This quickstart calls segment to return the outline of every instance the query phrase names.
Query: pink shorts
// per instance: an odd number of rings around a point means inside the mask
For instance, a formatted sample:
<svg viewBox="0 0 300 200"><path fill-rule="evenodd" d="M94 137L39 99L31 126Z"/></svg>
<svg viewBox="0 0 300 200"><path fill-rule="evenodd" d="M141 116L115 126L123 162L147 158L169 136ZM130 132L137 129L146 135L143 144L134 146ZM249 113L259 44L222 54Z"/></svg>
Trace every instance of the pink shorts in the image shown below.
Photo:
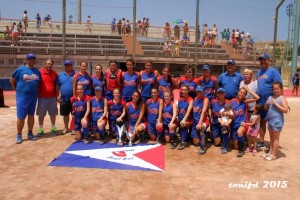
<svg viewBox="0 0 300 200"><path fill-rule="evenodd" d="M247 130L247 134L248 136L257 137L259 133L259 129L254 129L256 128L249 127L248 132Z"/></svg>

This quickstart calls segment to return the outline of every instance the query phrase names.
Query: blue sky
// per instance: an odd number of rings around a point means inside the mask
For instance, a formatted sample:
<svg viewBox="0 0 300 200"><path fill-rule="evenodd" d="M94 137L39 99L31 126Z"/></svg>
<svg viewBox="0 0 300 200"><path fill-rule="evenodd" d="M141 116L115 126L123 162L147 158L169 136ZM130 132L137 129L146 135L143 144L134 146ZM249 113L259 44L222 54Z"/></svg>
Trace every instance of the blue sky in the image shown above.
<svg viewBox="0 0 300 200"><path fill-rule="evenodd" d="M200 25L207 23L210 28L212 24L216 23L219 32L226 28L234 29L238 28L242 30L251 32L256 41L273 41L274 22L272 18L275 14L275 9L280 0L200 0L200 10L199 21ZM165 22L171 22L178 18L182 18L188 21L190 25L195 25L196 0L137 0L137 18L146 17L150 19L150 24L156 26L163 26ZM54 21L61 21L62 17L62 0L0 0L1 4L0 10L2 18L12 18L21 19L24 10L27 10L29 14L29 19L34 19L38 11L43 19L49 13ZM82 0L82 22L86 21L87 14L92 16L92 22L105 23L110 23L114 17L118 19L124 17L132 20L132 10L133 0ZM286 0L279 12L278 31L277 40L287 40L288 30L288 23L289 19L286 13L287 5L291 3L291 0ZM67 0L67 17L72 14L77 21L77 0Z"/></svg>

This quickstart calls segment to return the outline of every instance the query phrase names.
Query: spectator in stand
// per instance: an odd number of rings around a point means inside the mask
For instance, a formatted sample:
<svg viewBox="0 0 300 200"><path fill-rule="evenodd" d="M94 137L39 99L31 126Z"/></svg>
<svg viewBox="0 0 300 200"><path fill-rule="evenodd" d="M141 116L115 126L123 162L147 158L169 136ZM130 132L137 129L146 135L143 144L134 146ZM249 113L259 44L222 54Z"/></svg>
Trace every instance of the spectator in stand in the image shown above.
<svg viewBox="0 0 300 200"><path fill-rule="evenodd" d="M180 39L180 27L177 25L175 25L174 28L174 41L176 41Z"/></svg>
<svg viewBox="0 0 300 200"><path fill-rule="evenodd" d="M213 27L211 28L212 36L212 40L215 44L216 43L217 37L218 32L216 24L213 24Z"/></svg>
<svg viewBox="0 0 300 200"><path fill-rule="evenodd" d="M41 24L41 18L39 13L37 13L36 16L36 28L37 28L39 32L41 32L40 28Z"/></svg>
<svg viewBox="0 0 300 200"><path fill-rule="evenodd" d="M10 79L10 83L13 89L16 90L16 95L17 117L17 135L16 144L22 144L22 131L24 127L25 119L28 115L27 123L28 127L28 139L33 141L37 140L36 139L32 132L34 123L34 114L36 106L38 90L38 86L41 79L41 75L38 69L37 70L34 66L36 58L35 54L29 52L26 56L26 64L16 69L13 73Z"/></svg>
<svg viewBox="0 0 300 200"><path fill-rule="evenodd" d="M28 24L28 17L27 10L25 10L23 15L22 20L24 24L24 31L27 32Z"/></svg>
<svg viewBox="0 0 300 200"><path fill-rule="evenodd" d="M73 23L73 16L71 14L69 17L68 23L71 24Z"/></svg>
<svg viewBox="0 0 300 200"><path fill-rule="evenodd" d="M87 31L91 32L89 33L92 34L92 27L93 25L91 21L91 16L89 15L88 14L86 23L86 27L85 34Z"/></svg>
<svg viewBox="0 0 300 200"><path fill-rule="evenodd" d="M17 26L17 27L19 34L20 36L23 31L23 26L21 21L20 21Z"/></svg>
<svg viewBox="0 0 300 200"><path fill-rule="evenodd" d="M298 96L299 81L300 79L300 69L297 69L297 71L294 76L293 79L293 87L292 94L293 96L295 92L296 96Z"/></svg>
<svg viewBox="0 0 300 200"><path fill-rule="evenodd" d="M112 34L115 33L116 25L116 18L113 18L113 19L111 23L111 32Z"/></svg>
<svg viewBox="0 0 300 200"><path fill-rule="evenodd" d="M222 41L223 45L224 43L227 44L226 40L227 36L227 32L225 28L221 33Z"/></svg>
<svg viewBox="0 0 300 200"><path fill-rule="evenodd" d="M126 23L126 36L130 36L131 34L131 25L129 20L127 20Z"/></svg>
<svg viewBox="0 0 300 200"><path fill-rule="evenodd" d="M203 35L203 39L202 39L204 43L206 40L207 37L208 39L208 31L207 24L204 24L203 27L203 32L202 30Z"/></svg>
<svg viewBox="0 0 300 200"><path fill-rule="evenodd" d="M187 24L186 22L183 28L183 34L184 36L188 36L189 30L188 22Z"/></svg>
<svg viewBox="0 0 300 200"><path fill-rule="evenodd" d="M167 22L166 22L164 27L164 31L163 35L164 39L170 41L171 39L171 31L170 24Z"/></svg>
<svg viewBox="0 0 300 200"><path fill-rule="evenodd" d="M17 45L18 41L19 33L18 28L15 21L14 23L13 21L12 30L11 28L12 32L12 42L11 46L13 46Z"/></svg>
<svg viewBox="0 0 300 200"><path fill-rule="evenodd" d="M227 71L221 74L218 78L218 86L224 88L226 92L226 99L230 100L237 97L237 95L239 88L240 83L243 79L243 77L240 73L236 72L236 65L235 60L231 59L229 61L228 59L227 65L226 67Z"/></svg>
<svg viewBox="0 0 300 200"><path fill-rule="evenodd" d="M122 35L122 22L120 19L118 23L117 22L117 27L119 35Z"/></svg>
<svg viewBox="0 0 300 200"><path fill-rule="evenodd" d="M58 99L57 100L56 81L58 76L57 74L53 69L54 61L51 59L47 59L44 64L44 68L40 70L41 76L40 85L39 83L38 92L38 101L37 110L36 114L38 115L39 123L39 129L37 135L39 137L44 135L44 128L43 130L44 119L47 113L49 114L51 123L51 133L55 135L59 134L58 133L57 129L55 126L56 116L58 113L57 107L57 103Z"/></svg>
<svg viewBox="0 0 300 200"><path fill-rule="evenodd" d="M56 82L56 86L57 98L60 105L60 115L63 116L64 128L65 129L61 132L64 134L70 132L69 125L70 118L69 116L72 110L72 105L70 101L70 99L73 95L72 81L75 74L75 72L73 68L73 61L69 60L64 60L64 65L65 71L64 71L59 74Z"/></svg>
<svg viewBox="0 0 300 200"><path fill-rule="evenodd" d="M43 23L46 24L47 23L51 29L52 27L52 20L50 15L48 14L44 19Z"/></svg>
<svg viewBox="0 0 300 200"><path fill-rule="evenodd" d="M226 31L227 32L226 37L226 44L229 45L230 43L230 31L228 27Z"/></svg>
<svg viewBox="0 0 300 200"><path fill-rule="evenodd" d="M144 36L146 36L147 38L148 34L148 30L150 25L149 18L146 18L143 28L144 34Z"/></svg>
<svg viewBox="0 0 300 200"><path fill-rule="evenodd" d="M123 17L121 21L121 25L122 29L121 28L122 32L122 35L126 35L126 21L124 17Z"/></svg>
<svg viewBox="0 0 300 200"><path fill-rule="evenodd" d="M10 26L6 26L5 30L4 31L4 37L7 38L13 37L12 36L12 32L10 28L8 27Z"/></svg>

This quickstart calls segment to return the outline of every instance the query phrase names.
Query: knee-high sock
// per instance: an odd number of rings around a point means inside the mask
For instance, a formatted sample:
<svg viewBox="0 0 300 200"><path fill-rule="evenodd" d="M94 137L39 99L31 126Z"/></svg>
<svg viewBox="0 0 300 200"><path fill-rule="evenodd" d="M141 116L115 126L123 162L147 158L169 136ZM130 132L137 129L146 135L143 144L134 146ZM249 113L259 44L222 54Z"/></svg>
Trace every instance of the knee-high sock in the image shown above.
<svg viewBox="0 0 300 200"><path fill-rule="evenodd" d="M222 145L223 147L227 148L228 141L229 139L229 135L227 134L222 134L222 142L223 140Z"/></svg>
<svg viewBox="0 0 300 200"><path fill-rule="evenodd" d="M83 128L83 134L84 138L88 138L88 132L89 128L87 127L85 128Z"/></svg>
<svg viewBox="0 0 300 200"><path fill-rule="evenodd" d="M184 142L182 143L186 142L188 131L188 129L186 128L181 128L180 131L181 138L181 142Z"/></svg>

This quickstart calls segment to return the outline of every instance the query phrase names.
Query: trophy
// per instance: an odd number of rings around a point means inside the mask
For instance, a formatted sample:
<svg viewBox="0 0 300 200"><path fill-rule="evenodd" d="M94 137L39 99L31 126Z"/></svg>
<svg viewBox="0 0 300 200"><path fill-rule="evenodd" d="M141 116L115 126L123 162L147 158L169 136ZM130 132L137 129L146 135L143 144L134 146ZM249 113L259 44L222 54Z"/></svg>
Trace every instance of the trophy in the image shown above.
<svg viewBox="0 0 300 200"><path fill-rule="evenodd" d="M116 127L118 136L117 142L117 146L123 146L122 138L124 127L125 129L125 123L124 123L121 121L116 121L116 125L115 123Z"/></svg>
<svg viewBox="0 0 300 200"><path fill-rule="evenodd" d="M127 134L129 141L128 146L132 146L132 137L133 135L131 131L128 131Z"/></svg>

